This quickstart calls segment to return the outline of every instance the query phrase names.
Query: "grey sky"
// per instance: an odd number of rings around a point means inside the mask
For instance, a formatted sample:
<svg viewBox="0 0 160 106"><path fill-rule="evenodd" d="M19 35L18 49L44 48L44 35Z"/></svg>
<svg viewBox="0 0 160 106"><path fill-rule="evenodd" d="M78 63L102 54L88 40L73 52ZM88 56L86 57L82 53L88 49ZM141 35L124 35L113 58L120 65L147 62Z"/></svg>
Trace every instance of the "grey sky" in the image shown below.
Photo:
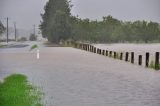
<svg viewBox="0 0 160 106"><path fill-rule="evenodd" d="M148 21L152 20L155 21L160 22L160 0L73 0L73 3L74 5L72 13L76 14L80 14L78 15L83 18L87 18L87 17L91 19L101 19L103 15L104 16L111 15L116 18L127 21L128 20L134 21L135 20L143 20L143 19Z"/></svg>
<svg viewBox="0 0 160 106"><path fill-rule="evenodd" d="M75 6L72 9L72 14L77 15L82 18L89 18L94 20L96 19L101 20L102 16L112 15L114 17L121 20L128 21L143 20L160 22L160 11L159 13L160 7L160 0L72 0L72 4ZM1 19L8 16L10 19L10 24L12 25L14 21L16 21L18 26L22 28L31 29L35 23L38 26L39 23L41 18L39 14L43 12L43 8L47 0L0 0L0 17Z"/></svg>
<svg viewBox="0 0 160 106"><path fill-rule="evenodd" d="M7 17L8 15L9 19L9 22L10 26L14 24L13 23L15 20L17 24L17 27L22 28L28 29L32 29L34 24L36 24L37 28L40 22L41 16L40 18L40 13L44 12L43 11L44 6L48 0L0 0L0 17L1 19ZM4 22L4 19L3 20Z"/></svg>

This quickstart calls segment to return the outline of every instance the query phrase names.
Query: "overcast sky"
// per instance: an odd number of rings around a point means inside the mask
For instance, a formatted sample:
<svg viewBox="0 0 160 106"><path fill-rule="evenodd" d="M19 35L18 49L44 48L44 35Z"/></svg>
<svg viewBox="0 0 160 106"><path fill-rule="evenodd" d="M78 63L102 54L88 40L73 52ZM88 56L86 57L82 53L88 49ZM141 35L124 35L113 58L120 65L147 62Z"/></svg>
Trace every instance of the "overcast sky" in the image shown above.
<svg viewBox="0 0 160 106"><path fill-rule="evenodd" d="M160 23L160 0L72 0L72 4L74 5L71 12L75 15L79 15L79 17L84 18L89 18L93 20L97 19L100 20L102 19L102 16L112 15L114 17L121 20L126 21L144 20L151 21L155 21ZM3 22L5 25L5 21L4 18L8 16L10 19L10 26L12 26L14 21L16 22L19 28L32 29L33 25L36 24L38 28L41 18L39 13L43 13L43 10L44 6L48 0L0 0L0 18Z"/></svg>

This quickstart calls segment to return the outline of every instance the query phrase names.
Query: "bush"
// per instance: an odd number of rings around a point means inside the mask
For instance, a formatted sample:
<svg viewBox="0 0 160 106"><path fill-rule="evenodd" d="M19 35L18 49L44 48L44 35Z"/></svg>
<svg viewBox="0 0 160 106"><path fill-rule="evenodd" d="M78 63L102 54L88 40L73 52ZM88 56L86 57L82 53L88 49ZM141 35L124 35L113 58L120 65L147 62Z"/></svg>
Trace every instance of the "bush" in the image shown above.
<svg viewBox="0 0 160 106"><path fill-rule="evenodd" d="M27 38L26 37L22 37L17 41L27 41Z"/></svg>
<svg viewBox="0 0 160 106"><path fill-rule="evenodd" d="M37 37L33 34L31 34L29 38L30 41L36 41L37 39Z"/></svg>

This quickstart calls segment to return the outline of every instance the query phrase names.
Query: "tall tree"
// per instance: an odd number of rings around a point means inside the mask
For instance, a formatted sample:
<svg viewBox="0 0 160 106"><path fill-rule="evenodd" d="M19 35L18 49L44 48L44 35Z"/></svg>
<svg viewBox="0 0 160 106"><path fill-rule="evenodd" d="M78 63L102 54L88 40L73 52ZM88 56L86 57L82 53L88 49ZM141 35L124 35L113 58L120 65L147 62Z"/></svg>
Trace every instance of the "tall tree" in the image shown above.
<svg viewBox="0 0 160 106"><path fill-rule="evenodd" d="M69 2L66 0L49 0L46 5L44 9L45 11L45 13L40 15L42 16L42 21L40 27L40 28L42 31L43 37L46 37L50 42L59 43L60 40L64 40L68 38L69 38L70 34L71 36L71 32L70 17L71 17L70 8Z"/></svg>

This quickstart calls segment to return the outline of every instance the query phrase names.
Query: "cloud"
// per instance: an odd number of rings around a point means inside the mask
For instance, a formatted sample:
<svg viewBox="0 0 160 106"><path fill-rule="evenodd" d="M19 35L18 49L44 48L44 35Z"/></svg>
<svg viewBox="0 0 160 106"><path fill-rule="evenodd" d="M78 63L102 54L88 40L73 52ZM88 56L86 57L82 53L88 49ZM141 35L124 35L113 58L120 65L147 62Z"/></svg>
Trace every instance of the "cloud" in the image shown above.
<svg viewBox="0 0 160 106"><path fill-rule="evenodd" d="M96 19L100 20L103 16L111 15L116 18L122 20L130 21L139 20L150 20L160 22L160 11L159 13L160 7L159 8L160 2L160 0L72 0L72 4L74 5L71 11L73 15L79 15L79 17L84 18L89 18L94 20ZM43 9L45 5L48 0L0 0L0 18L5 17L9 17L10 19L10 26L12 26L13 22L17 22L17 27L28 29L32 29L33 28L33 24L36 24L37 28L40 23L41 18L39 14L44 12Z"/></svg>

